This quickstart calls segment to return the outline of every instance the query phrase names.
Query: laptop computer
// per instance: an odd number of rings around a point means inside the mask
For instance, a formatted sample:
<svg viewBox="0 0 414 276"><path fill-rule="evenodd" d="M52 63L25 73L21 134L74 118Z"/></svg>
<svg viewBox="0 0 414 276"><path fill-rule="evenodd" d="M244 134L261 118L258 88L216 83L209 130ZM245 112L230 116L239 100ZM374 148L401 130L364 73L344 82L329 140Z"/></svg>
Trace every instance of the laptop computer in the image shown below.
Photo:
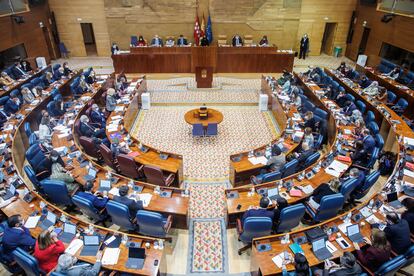
<svg viewBox="0 0 414 276"><path fill-rule="evenodd" d="M278 198L279 194L278 188L272 188L267 190L268 198L271 200L276 200Z"/></svg>
<svg viewBox="0 0 414 276"><path fill-rule="evenodd" d="M84 245L82 250L80 254L82 256L95 256L97 253L99 249L100 241L100 237L96 235L92 235L94 236L84 236Z"/></svg>
<svg viewBox="0 0 414 276"><path fill-rule="evenodd" d="M76 225L69 223L65 223L64 226L62 234L59 236L59 240L60 240L65 243L70 243L72 240L76 235Z"/></svg>
<svg viewBox="0 0 414 276"><path fill-rule="evenodd" d="M127 268L134 269L142 269L145 259L145 248L143 248L129 247L128 258L126 265Z"/></svg>
<svg viewBox="0 0 414 276"><path fill-rule="evenodd" d="M387 201L390 206L396 209L403 207L403 206L399 200L398 201L398 196L397 192L387 193Z"/></svg>
<svg viewBox="0 0 414 276"><path fill-rule="evenodd" d="M88 173L87 175L83 176L83 179L86 181L90 181L95 180L97 174L97 170L96 170L93 168L89 168Z"/></svg>
<svg viewBox="0 0 414 276"><path fill-rule="evenodd" d="M1 196L3 200L7 200L11 198L15 195L16 189L14 185L12 184L11 184L8 189L7 189L5 194Z"/></svg>
<svg viewBox="0 0 414 276"><path fill-rule="evenodd" d="M332 255L328 249L326 247L326 242L324 238L320 238L322 239L318 239L312 242L312 248L314 255L319 259L317 260L323 261L332 257Z"/></svg>
<svg viewBox="0 0 414 276"><path fill-rule="evenodd" d="M351 241L359 243L363 241L363 237L360 232L359 226L358 224L354 224L347 227L347 235L348 237Z"/></svg>
<svg viewBox="0 0 414 276"><path fill-rule="evenodd" d="M107 191L111 190L111 181L109 180L100 180L100 185L98 191L100 192Z"/></svg>
<svg viewBox="0 0 414 276"><path fill-rule="evenodd" d="M44 218L39 226L44 230L49 228L51 226L55 225L57 218L57 216L53 213L49 211L48 210L46 217Z"/></svg>

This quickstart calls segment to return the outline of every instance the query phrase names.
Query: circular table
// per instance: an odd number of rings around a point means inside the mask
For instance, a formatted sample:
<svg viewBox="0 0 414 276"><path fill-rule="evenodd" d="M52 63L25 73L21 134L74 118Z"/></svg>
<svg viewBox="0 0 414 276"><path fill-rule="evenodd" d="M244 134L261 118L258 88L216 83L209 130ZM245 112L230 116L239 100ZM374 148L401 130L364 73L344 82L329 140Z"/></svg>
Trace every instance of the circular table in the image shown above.
<svg viewBox="0 0 414 276"><path fill-rule="evenodd" d="M208 118L204 119L199 119L198 114L199 108L197 108L189 111L185 114L184 118L187 123L191 125L197 124L201 124L204 126L202 127L207 127L208 124L216 123L218 124L222 122L223 120L223 115L221 112L214 109L209 108L207 109L208 113Z"/></svg>

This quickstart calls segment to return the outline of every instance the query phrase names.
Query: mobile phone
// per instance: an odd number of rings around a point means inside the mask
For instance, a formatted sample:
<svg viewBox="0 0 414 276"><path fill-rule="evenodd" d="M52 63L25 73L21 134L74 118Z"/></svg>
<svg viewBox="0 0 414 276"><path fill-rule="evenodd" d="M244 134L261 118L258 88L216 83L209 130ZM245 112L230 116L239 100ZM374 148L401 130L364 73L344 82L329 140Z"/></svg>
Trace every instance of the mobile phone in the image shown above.
<svg viewBox="0 0 414 276"><path fill-rule="evenodd" d="M237 206L237 210L240 210L242 206L243 205L239 204Z"/></svg>
<svg viewBox="0 0 414 276"><path fill-rule="evenodd" d="M154 262L154 266L158 266L158 261L157 258Z"/></svg>
<svg viewBox="0 0 414 276"><path fill-rule="evenodd" d="M284 258L285 260L289 260L290 258L289 259L289 254L286 250L284 253Z"/></svg>

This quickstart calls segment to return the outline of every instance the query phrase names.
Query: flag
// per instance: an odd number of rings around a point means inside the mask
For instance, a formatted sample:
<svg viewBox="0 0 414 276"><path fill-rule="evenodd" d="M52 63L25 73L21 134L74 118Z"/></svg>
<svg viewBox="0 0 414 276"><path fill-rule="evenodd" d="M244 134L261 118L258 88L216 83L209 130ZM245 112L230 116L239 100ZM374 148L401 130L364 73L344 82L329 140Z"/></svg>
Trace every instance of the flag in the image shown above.
<svg viewBox="0 0 414 276"><path fill-rule="evenodd" d="M205 31L206 36L208 41L210 45L213 41L212 25L211 20L211 19L210 15L209 13L207 25Z"/></svg>
<svg viewBox="0 0 414 276"><path fill-rule="evenodd" d="M203 37L205 34L205 25L204 12L203 15L200 28L200 37Z"/></svg>
<svg viewBox="0 0 414 276"><path fill-rule="evenodd" d="M200 37L200 33L199 18L197 14L196 14L195 24L194 31L194 43L197 47L199 44Z"/></svg>

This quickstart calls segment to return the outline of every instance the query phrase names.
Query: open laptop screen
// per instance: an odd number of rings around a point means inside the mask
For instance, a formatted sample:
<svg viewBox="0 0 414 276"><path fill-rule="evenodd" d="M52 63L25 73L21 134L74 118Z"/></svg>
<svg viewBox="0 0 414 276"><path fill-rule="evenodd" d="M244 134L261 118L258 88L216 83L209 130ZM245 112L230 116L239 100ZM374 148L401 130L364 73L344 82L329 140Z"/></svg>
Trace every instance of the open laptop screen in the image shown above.
<svg viewBox="0 0 414 276"><path fill-rule="evenodd" d="M101 180L100 183L100 187L105 188L111 188L111 181L109 180Z"/></svg>
<svg viewBox="0 0 414 276"><path fill-rule="evenodd" d="M68 223L65 223L64 226L64 232L70 233L72 234L76 234L76 225Z"/></svg>
<svg viewBox="0 0 414 276"><path fill-rule="evenodd" d="M359 233L359 228L358 224L354 224L347 227L347 234L348 236L352 236L358 233Z"/></svg>
<svg viewBox="0 0 414 276"><path fill-rule="evenodd" d="M398 197L397 192L391 192L393 193L388 193L387 196L387 200L388 202L392 202L398 200Z"/></svg>
<svg viewBox="0 0 414 276"><path fill-rule="evenodd" d="M324 238L322 238L317 240L316 240L312 242L312 245L313 251L317 251L325 247L325 242Z"/></svg>
<svg viewBox="0 0 414 276"><path fill-rule="evenodd" d="M99 236L84 236L84 244L87 245L99 245Z"/></svg>
<svg viewBox="0 0 414 276"><path fill-rule="evenodd" d="M273 189L268 189L267 194L268 192L268 197L271 197L279 194L278 188L271 188Z"/></svg>
<svg viewBox="0 0 414 276"><path fill-rule="evenodd" d="M129 247L129 258L133 258L144 259L145 257L145 249L143 248L139 248Z"/></svg>
<svg viewBox="0 0 414 276"><path fill-rule="evenodd" d="M47 220L53 223L57 222L56 221L56 217L57 218L55 214L51 212L48 212L46 217L46 221Z"/></svg>

